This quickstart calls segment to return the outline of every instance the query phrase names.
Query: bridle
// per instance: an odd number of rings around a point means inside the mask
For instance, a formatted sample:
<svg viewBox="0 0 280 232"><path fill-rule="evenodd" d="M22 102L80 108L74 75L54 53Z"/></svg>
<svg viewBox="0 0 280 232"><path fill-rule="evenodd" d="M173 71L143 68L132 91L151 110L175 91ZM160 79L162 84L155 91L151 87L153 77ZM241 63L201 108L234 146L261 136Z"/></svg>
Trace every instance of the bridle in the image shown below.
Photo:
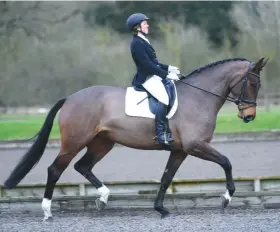
<svg viewBox="0 0 280 232"><path fill-rule="evenodd" d="M188 83L181 80L183 78L187 78L189 77L181 74L182 77L178 81L184 84L203 91L215 96L216 96L227 101L233 102L234 103L238 106L238 110L241 111L243 111L248 108L257 106L257 104L256 102L249 99L244 98L244 93L247 86L248 80L249 80L248 75L250 74L260 78L260 76L250 71L254 63L251 63L249 66L248 70L242 79L236 83L231 87L229 92L239 83L242 81L242 85L241 88L240 93L237 99L233 97L229 96L225 98L225 97L219 95L201 88ZM245 107L241 104L244 103L249 104L249 105ZM257 84L260 85L259 81L258 80Z"/></svg>

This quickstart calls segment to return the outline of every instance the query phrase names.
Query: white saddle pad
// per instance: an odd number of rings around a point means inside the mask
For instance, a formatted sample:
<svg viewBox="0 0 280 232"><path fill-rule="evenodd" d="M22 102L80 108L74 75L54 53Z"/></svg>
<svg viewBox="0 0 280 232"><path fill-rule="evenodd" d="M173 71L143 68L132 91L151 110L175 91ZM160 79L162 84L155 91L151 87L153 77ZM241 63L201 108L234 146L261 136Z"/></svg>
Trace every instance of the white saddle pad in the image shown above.
<svg viewBox="0 0 280 232"><path fill-rule="evenodd" d="M137 91L132 87L127 87L127 89L125 99L125 113L129 116L133 116L149 118L155 118L155 115L150 111L149 104L147 96L148 96L146 92L143 92ZM178 105L178 99L177 95L176 86L175 87L175 100L173 105L166 117L169 119L174 115L177 109Z"/></svg>

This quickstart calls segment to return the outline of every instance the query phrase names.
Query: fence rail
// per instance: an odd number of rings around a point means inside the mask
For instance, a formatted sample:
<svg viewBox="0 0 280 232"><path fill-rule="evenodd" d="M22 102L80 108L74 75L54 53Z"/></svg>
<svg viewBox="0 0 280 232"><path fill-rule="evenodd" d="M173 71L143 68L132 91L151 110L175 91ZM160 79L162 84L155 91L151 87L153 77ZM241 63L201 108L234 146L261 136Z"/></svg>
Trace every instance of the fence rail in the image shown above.
<svg viewBox="0 0 280 232"><path fill-rule="evenodd" d="M170 193L182 194L189 193L199 194L204 193L224 193L226 184L225 179L200 179L198 180L173 180L167 192ZM240 178L234 179L236 187L236 192L246 193L255 192L271 192L280 191L280 176L272 177ZM105 182L105 184L110 190L112 194L152 194L157 193L160 183L159 181L142 181L140 182ZM55 188L54 193L55 196L92 196L98 194L97 190L89 183L58 183ZM40 184L32 185L28 185L20 185L11 190L7 190L2 186L0 186L0 197L42 197L45 189L45 184Z"/></svg>

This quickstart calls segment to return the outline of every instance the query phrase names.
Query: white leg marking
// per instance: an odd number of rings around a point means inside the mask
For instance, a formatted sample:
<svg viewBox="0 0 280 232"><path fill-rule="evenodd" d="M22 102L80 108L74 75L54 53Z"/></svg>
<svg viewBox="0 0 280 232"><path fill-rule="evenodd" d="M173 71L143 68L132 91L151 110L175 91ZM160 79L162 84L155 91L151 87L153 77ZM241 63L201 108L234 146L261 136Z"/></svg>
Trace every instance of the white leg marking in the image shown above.
<svg viewBox="0 0 280 232"><path fill-rule="evenodd" d="M227 199L228 199L230 203L231 200L231 196L229 194L228 189L224 195L223 196Z"/></svg>
<svg viewBox="0 0 280 232"><path fill-rule="evenodd" d="M110 191L103 183L103 186L99 188L98 189L98 193L99 191L101 198L100 196L100 201L103 201L106 205L107 203L110 192Z"/></svg>
<svg viewBox="0 0 280 232"><path fill-rule="evenodd" d="M51 217L52 217L51 208L51 201L53 201L46 198L43 198L42 204L42 208L44 213L44 219L43 219L44 221Z"/></svg>

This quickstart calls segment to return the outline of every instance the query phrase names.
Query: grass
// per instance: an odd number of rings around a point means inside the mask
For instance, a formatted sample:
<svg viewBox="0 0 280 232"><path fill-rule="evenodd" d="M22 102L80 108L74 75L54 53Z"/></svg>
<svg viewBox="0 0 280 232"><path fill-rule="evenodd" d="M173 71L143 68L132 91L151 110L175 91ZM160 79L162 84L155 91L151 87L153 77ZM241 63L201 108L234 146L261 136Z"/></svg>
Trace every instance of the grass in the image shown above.
<svg viewBox="0 0 280 232"><path fill-rule="evenodd" d="M244 132L255 131L262 131L276 129L280 129L280 109L276 108L271 111L267 112L263 109L258 110L257 116L254 122L247 123L243 123L237 116L236 110L229 109L229 110L226 109L220 112L217 119L217 124L216 128L215 133ZM5 115L0 115L0 140L21 139L25 139L33 137L40 129L45 119L46 115L42 114L34 115L16 115L12 114L8 115L4 114ZM56 117L51 133L50 138L60 138L58 124Z"/></svg>
<svg viewBox="0 0 280 232"><path fill-rule="evenodd" d="M6 115L7 114L0 116L0 140L21 139L25 139L33 137L40 129L46 117L47 116L43 114L35 115L20 115L12 114ZM50 136L50 138L59 138L59 130L57 121L56 117Z"/></svg>
<svg viewBox="0 0 280 232"><path fill-rule="evenodd" d="M255 120L246 124L235 115L219 115L217 120L217 124L216 128L215 133L219 133L240 132L261 131L277 129L280 129L280 112L275 112L271 113L258 113L258 114Z"/></svg>

